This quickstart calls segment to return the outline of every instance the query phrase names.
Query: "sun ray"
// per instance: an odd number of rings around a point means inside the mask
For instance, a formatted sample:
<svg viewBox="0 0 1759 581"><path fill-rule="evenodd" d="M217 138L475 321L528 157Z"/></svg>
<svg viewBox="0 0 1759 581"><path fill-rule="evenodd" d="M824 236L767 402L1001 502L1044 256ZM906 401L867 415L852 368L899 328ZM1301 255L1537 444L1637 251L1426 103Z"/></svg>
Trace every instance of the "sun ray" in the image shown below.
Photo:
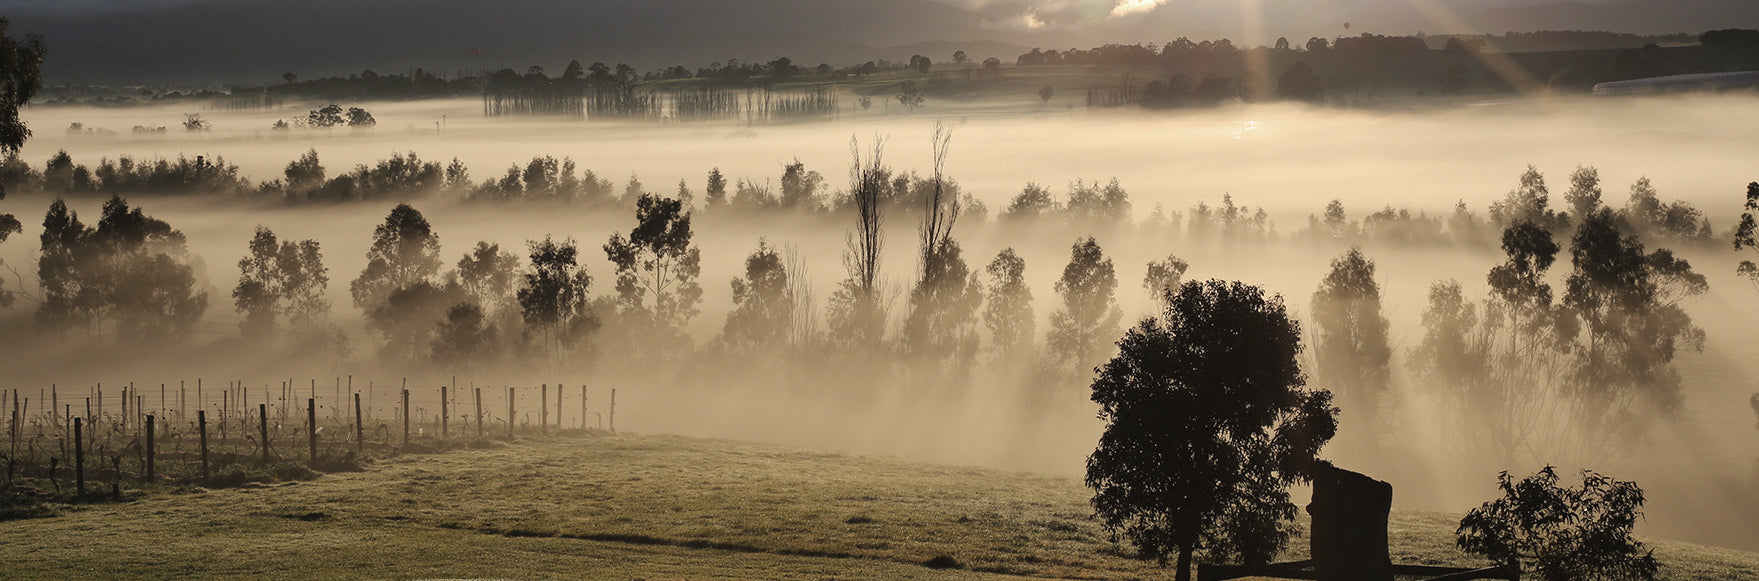
<svg viewBox="0 0 1759 581"><path fill-rule="evenodd" d="M1497 75L1516 90L1525 93L1538 92L1544 88L1544 84L1540 82L1530 73L1513 60L1507 53L1491 50L1473 51L1473 56L1483 63L1492 73ZM1423 17L1445 30L1460 31L1468 31L1474 34L1482 33L1476 27L1435 0L1403 0L1411 7L1419 12Z"/></svg>

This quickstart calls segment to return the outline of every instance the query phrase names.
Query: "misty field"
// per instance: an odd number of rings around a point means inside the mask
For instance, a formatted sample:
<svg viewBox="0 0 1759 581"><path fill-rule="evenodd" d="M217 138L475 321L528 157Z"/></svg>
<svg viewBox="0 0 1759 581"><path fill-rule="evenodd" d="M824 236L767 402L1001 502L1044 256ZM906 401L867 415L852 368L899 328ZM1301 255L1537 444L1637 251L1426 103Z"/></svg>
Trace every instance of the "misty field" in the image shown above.
<svg viewBox="0 0 1759 581"><path fill-rule="evenodd" d="M668 436L615 435L592 431L552 437L529 437L483 449L397 456L369 465L364 472L328 474L314 480L216 490L175 486L127 503L59 506L57 517L8 522L0 531L0 577L42 579L206 577L391 578L701 578L855 579L1025 577L1089 579L1160 578L1167 573L1110 540L1091 518L1087 490L1078 479L729 441ZM1457 514L1394 509L1390 529L1394 562L1441 565L1477 564L1452 546ZM1734 579L1759 574L1759 556L1648 538L1663 566L1661 579ZM1298 538L1285 558L1303 557L1306 540Z"/></svg>

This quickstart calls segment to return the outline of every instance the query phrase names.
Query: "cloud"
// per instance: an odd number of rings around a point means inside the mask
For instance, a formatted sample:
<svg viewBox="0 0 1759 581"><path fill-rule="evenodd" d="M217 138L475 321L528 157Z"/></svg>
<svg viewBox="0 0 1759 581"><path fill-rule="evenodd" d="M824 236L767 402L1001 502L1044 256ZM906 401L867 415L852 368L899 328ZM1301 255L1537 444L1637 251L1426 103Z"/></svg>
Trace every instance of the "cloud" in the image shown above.
<svg viewBox="0 0 1759 581"><path fill-rule="evenodd" d="M1119 0L1109 14L1112 18L1127 16L1133 14L1149 12L1164 4L1168 0Z"/></svg>

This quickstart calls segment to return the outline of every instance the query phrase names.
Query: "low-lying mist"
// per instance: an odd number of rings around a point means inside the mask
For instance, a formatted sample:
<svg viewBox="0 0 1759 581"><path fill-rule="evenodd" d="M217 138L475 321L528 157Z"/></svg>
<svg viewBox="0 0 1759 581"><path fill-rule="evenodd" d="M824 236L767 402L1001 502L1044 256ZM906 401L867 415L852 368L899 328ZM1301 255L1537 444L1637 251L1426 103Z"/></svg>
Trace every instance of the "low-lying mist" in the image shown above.
<svg viewBox="0 0 1759 581"><path fill-rule="evenodd" d="M1061 301L1056 288L1074 244L1090 234L1114 266L1120 315L1115 333L1157 310L1154 294L1142 284L1150 262L1173 256L1188 262L1184 280L1239 279L1280 293L1299 317L1312 355L1312 296L1334 260L1356 245L1376 266L1382 312L1390 324L1392 411L1385 432L1354 438L1365 427L1357 410L1340 417L1345 432L1324 454L1347 466L1391 481L1403 507L1460 510L1492 496L1496 470L1522 475L1549 461L1565 469L1589 468L1643 484L1650 493L1648 533L1747 549L1759 548L1749 524L1759 506L1749 499L1759 461L1759 436L1746 397L1758 389L1759 293L1734 271L1739 257L1728 246L1755 154L1750 95L1650 99L1532 99L1513 103L1405 111L1332 110L1268 104L1166 114L1069 112L1063 109L1025 117L951 108L913 116L853 113L830 123L742 126L484 119L472 101L367 104L380 124L368 132L269 130L271 122L300 112L202 112L215 131L185 135L177 124L188 111L149 108L27 108L24 115L37 132L21 155L34 165L65 149L79 164L127 155L137 158L222 155L255 182L281 178L284 166L309 149L315 149L333 175L405 150L442 163L457 157L476 182L538 156L568 157L621 187L633 174L648 192L670 196L681 179L696 193L692 244L700 249L701 310L682 327L687 343L601 333L595 354L558 364L519 358L457 369L457 361L384 362L374 352L381 339L354 305L349 284L366 268L375 229L399 201L421 210L439 241L442 272L482 240L527 261L527 242L551 237L576 241L594 299L616 295L615 267L600 247L637 224L634 211L552 203L471 203L436 198L339 204L130 195L129 202L184 233L206 310L187 345L121 346L102 333L35 334L32 300L43 213L51 198L43 194L12 195L0 203L26 226L0 247L5 287L26 297L0 315L2 386L33 394L51 383L70 388L236 378L253 387L317 380L320 396L336 376L424 389L456 381L477 386L588 385L594 410L617 388L617 428L759 440L1079 476L1101 426L1085 398L1085 379L1047 376L1030 360L997 356L979 313L967 367L928 370L906 354L855 360L828 347L827 307L846 276L846 255L855 216L701 209L709 169L777 189L784 165L798 161L826 178L826 196L849 189L850 139L887 135L884 163L894 171L930 174L933 114L954 130L944 170L989 216L961 218L952 230L967 268L987 289L993 284L984 267L1010 247L1024 262L1039 350ZM1648 248L1667 247L1689 260L1710 290L1680 303L1707 336L1703 352L1681 350L1674 363L1683 377L1684 406L1629 452L1584 467L1575 458L1522 458L1512 466L1471 451L1440 417L1448 410L1410 366L1433 282L1458 279L1467 297L1485 297L1486 272L1506 259L1493 236L1469 243L1313 236L1309 219L1337 199L1355 223L1387 205L1436 218L1439 225L1461 201L1479 218L1516 186L1530 163L1546 176L1554 209L1578 165L1596 166L1606 205L1624 207L1629 185L1646 176L1665 200L1682 200L1702 210L1713 226L1708 243L1644 237ZM322 244L331 322L349 338L346 358L287 353L239 338L242 317L232 308L239 262L259 225L286 241L312 239ZM717 341L736 306L730 281L747 275L746 258L766 240L811 293L810 310L826 339L805 349L716 352ZM1029 181L1063 200L1072 181L1114 179L1129 193L1131 221L1006 223L998 217ZM895 345L921 271L919 212L889 207L884 227L880 295L888 310L887 345ZM1189 220L1196 205L1235 204L1265 210L1268 229L1246 236L1149 226L1156 207ZM98 221L102 197L66 200L88 225ZM1568 235L1548 280L1561 293L1570 255ZM69 123L106 128L118 137L62 135ZM131 125L171 126L164 136L132 137ZM517 341L519 328L501 328L503 342ZM1054 384L1056 397L1033 391Z"/></svg>

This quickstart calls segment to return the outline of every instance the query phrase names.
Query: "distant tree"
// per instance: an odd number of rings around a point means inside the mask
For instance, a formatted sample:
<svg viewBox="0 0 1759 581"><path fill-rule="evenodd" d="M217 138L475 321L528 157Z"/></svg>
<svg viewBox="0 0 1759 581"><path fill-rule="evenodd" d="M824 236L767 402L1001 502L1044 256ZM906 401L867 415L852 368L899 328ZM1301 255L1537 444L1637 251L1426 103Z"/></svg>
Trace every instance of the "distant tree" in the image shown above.
<svg viewBox="0 0 1759 581"><path fill-rule="evenodd" d="M346 122L348 126L355 128L365 128L374 126L378 123L371 113L360 107L350 107L346 113Z"/></svg>
<svg viewBox="0 0 1759 581"><path fill-rule="evenodd" d="M1703 213L1684 200L1669 203L1662 201L1657 190L1647 177L1641 177L1630 186L1630 195L1621 213L1639 232L1647 235L1699 243L1708 241L1712 236L1709 224Z"/></svg>
<svg viewBox="0 0 1759 581"><path fill-rule="evenodd" d="M1283 99L1319 103L1325 100L1325 91L1321 79L1314 73L1309 65L1305 61L1292 64L1278 79L1276 90L1277 96Z"/></svg>
<svg viewBox="0 0 1759 581"><path fill-rule="evenodd" d="M1322 53L1330 50L1330 43L1327 39L1318 37L1311 37L1305 44L1306 50L1311 53Z"/></svg>
<svg viewBox="0 0 1759 581"><path fill-rule="evenodd" d="M1077 180L1069 186L1068 200L1064 207L1065 212L1071 220L1089 226L1100 226L1121 224L1129 220L1132 208L1127 191L1114 178L1102 187L1097 181L1090 183Z"/></svg>
<svg viewBox="0 0 1759 581"><path fill-rule="evenodd" d="M397 290L427 281L437 273L441 263L438 238L420 212L407 204L399 204L388 215L385 222L376 227L372 244L367 253L368 264L351 284L350 290L355 306L369 313Z"/></svg>
<svg viewBox="0 0 1759 581"><path fill-rule="evenodd" d="M926 75L929 73L932 63L928 57L920 55L913 55L910 59L908 67L920 75Z"/></svg>
<svg viewBox="0 0 1759 581"><path fill-rule="evenodd" d="M1279 51L1286 51L1290 50L1290 41L1285 37L1279 37L1274 44L1274 50Z"/></svg>
<svg viewBox="0 0 1759 581"><path fill-rule="evenodd" d="M284 170L288 191L301 192L312 190L322 185L326 177L326 171L320 162L317 152L312 148L295 160L289 163Z"/></svg>
<svg viewBox="0 0 1759 581"><path fill-rule="evenodd" d="M864 156L858 141L851 139L851 172L850 195L857 223L855 229L848 233L843 259L847 274L829 298L827 309L827 320L831 339L850 354L871 356L880 348L885 328L887 306L881 294L880 266L884 241L884 206L882 202L889 187L887 176L891 173L883 164L884 141L876 139L869 154Z"/></svg>
<svg viewBox="0 0 1759 581"><path fill-rule="evenodd" d="M784 166L784 172L780 180L781 190L779 201L780 205L787 208L809 208L817 203L816 197L823 183L823 178L817 171L807 170L802 162L797 159L792 163Z"/></svg>
<svg viewBox="0 0 1759 581"><path fill-rule="evenodd" d="M1338 403L1345 413L1367 420L1358 424L1371 430L1381 430L1390 387L1390 364L1392 351L1388 336L1389 323L1381 311L1380 286L1375 278L1375 263L1364 256L1359 248L1352 248L1348 253L1332 261L1330 270L1311 299L1315 326L1315 362L1320 380L1338 394Z"/></svg>
<svg viewBox="0 0 1759 581"><path fill-rule="evenodd" d="M727 201L727 180L716 166L709 172L705 189L705 205L711 207L725 205Z"/></svg>
<svg viewBox="0 0 1759 581"><path fill-rule="evenodd" d="M952 59L955 64L964 65L969 63L969 58L964 50L957 50L952 54Z"/></svg>
<svg viewBox="0 0 1759 581"><path fill-rule="evenodd" d="M1202 550L1213 559L1265 564L1283 548L1292 534L1296 510L1287 488L1309 479L1319 451L1336 432L1336 414L1327 391L1308 389L1296 357L1301 348L1297 325L1287 315L1280 297L1267 298L1262 289L1241 283L1212 280L1182 284L1162 317L1145 319L1118 342L1118 354L1099 369L1091 390L1105 427L1097 447L1087 461L1086 484L1096 491L1091 503L1106 529L1133 542L1143 555L1165 563L1176 554L1176 580L1189 581L1194 554Z"/></svg>
<svg viewBox="0 0 1759 581"><path fill-rule="evenodd" d="M249 245L249 253L239 261L240 278L232 293L236 310L246 316L240 327L247 337L262 340L270 336L279 317L286 317L296 334L310 334L327 317L330 306L325 294L329 282L328 268L323 265L320 244L314 240L280 242L270 229L259 226Z"/></svg>
<svg viewBox="0 0 1759 581"><path fill-rule="evenodd" d="M204 132L212 130L212 125L207 121L198 113L185 114L185 118L183 125L186 131L191 132Z"/></svg>
<svg viewBox="0 0 1759 581"><path fill-rule="evenodd" d="M344 124L346 120L343 116L343 108L333 103L309 112L306 121L308 127L328 130L336 126Z"/></svg>
<svg viewBox="0 0 1759 581"><path fill-rule="evenodd" d="M1609 580L1654 580L1660 564L1632 533L1645 499L1642 489L1633 482L1619 481L1585 469L1581 488L1559 488L1554 469L1549 466L1516 483L1505 470L1499 476L1499 487L1504 495L1468 512L1458 526L1456 542L1463 551L1488 558L1497 564L1513 568L1519 578L1533 577L1542 581Z"/></svg>
<svg viewBox="0 0 1759 581"><path fill-rule="evenodd" d="M1582 439L1592 452L1626 451L1644 439L1651 418L1668 416L1680 408L1683 398L1680 375L1672 362L1679 348L1702 350L1706 336L1679 304L1682 300L1708 291L1706 277L1693 272L1689 263L1663 248L1647 253L1637 235L1627 235L1615 213L1604 208L1584 218L1571 241L1572 273L1568 276L1563 304L1580 319L1586 341L1579 349L1573 376Z"/></svg>
<svg viewBox="0 0 1759 581"><path fill-rule="evenodd" d="M679 201L642 194L636 204L636 226L627 237L620 233L613 234L603 248L607 257L616 267L617 301L625 315L633 315L646 320L658 328L679 331L697 314L702 292L696 278L700 273L700 249L692 244L691 216Z"/></svg>
<svg viewBox="0 0 1759 581"><path fill-rule="evenodd" d="M560 364L569 349L583 346L601 324L587 302L592 278L578 259L578 248L571 239L558 242L547 236L543 241L529 242L529 264L517 293L517 298L528 333L542 343L542 351L552 365Z"/></svg>
<svg viewBox="0 0 1759 581"><path fill-rule="evenodd" d="M367 311L368 326L380 335L383 342L378 351L378 357L384 361L404 364L427 360L431 357L440 325L451 308L467 300L459 286L455 284L438 284L426 278L393 289L381 302Z"/></svg>
<svg viewBox="0 0 1759 581"><path fill-rule="evenodd" d="M1535 166L1529 165L1520 178L1518 187L1510 191L1503 199L1493 203L1489 211L1492 222L1500 228L1505 228L1521 222L1528 222L1557 234L1568 228L1570 217L1549 208L1549 191L1542 175Z"/></svg>
<svg viewBox="0 0 1759 581"><path fill-rule="evenodd" d="M463 255L456 264L456 270L453 275L464 292L485 314L492 315L502 308L510 305L518 275L519 260L517 256L501 249L499 245L480 240L472 251Z"/></svg>
<svg viewBox="0 0 1759 581"><path fill-rule="evenodd" d="M1145 289L1161 308L1165 308L1182 285L1183 278L1189 267L1188 262L1174 255L1168 255L1165 259L1150 261L1147 265L1147 270L1142 284Z"/></svg>
<svg viewBox="0 0 1759 581"><path fill-rule="evenodd" d="M858 98L858 105L865 111L870 110L872 105L872 97L864 95Z"/></svg>
<svg viewBox="0 0 1759 581"><path fill-rule="evenodd" d="M1759 254L1759 182L1752 182L1747 187L1746 196L1742 214L1734 236L1734 246L1736 250L1750 249ZM1751 260L1742 260L1737 267L1737 274L1748 279L1759 290L1759 266Z"/></svg>
<svg viewBox="0 0 1759 581"><path fill-rule="evenodd" d="M1049 85L1045 85L1038 90L1037 94L1043 104L1047 104L1055 96L1055 91L1053 87Z"/></svg>
<svg viewBox="0 0 1759 581"><path fill-rule="evenodd" d="M913 111L924 103L925 97L919 87L913 82L907 81L901 85L900 93L896 98L904 106Z"/></svg>
<svg viewBox="0 0 1759 581"><path fill-rule="evenodd" d="M184 235L163 221L151 217L116 195L103 205L102 217L95 228L87 227L58 198L45 216L37 275L43 292L36 317L39 324L57 330L76 328L92 329L92 325L113 322L116 338L128 343L163 346L186 339L207 307L207 294L198 290Z"/></svg>
<svg viewBox="0 0 1759 581"><path fill-rule="evenodd" d="M457 304L448 309L444 318L439 321L434 340L431 345L431 358L433 362L452 370L468 370L476 364L494 359L498 351L498 332L494 325L486 324L483 308L469 302Z"/></svg>
<svg viewBox="0 0 1759 581"><path fill-rule="evenodd" d="M1062 304L1050 317L1051 328L1046 340L1051 360L1057 368L1067 372L1084 372L1087 367L1103 360L1123 314L1113 298L1117 283L1112 261L1105 257L1099 244L1091 236L1076 240L1071 249L1071 258L1054 288L1062 299Z"/></svg>
<svg viewBox="0 0 1759 581"><path fill-rule="evenodd" d="M1565 201L1571 209L1571 215L1578 218L1587 216L1602 206L1602 191L1600 185L1600 180L1597 169L1593 167L1578 166L1571 175L1571 188L1565 195Z"/></svg>
<svg viewBox="0 0 1759 581"><path fill-rule="evenodd" d="M281 77L286 83L291 84L297 81L299 78L297 74L290 72L286 72Z"/></svg>
<svg viewBox="0 0 1759 581"><path fill-rule="evenodd" d="M989 57L982 62L982 70L993 77L999 77L1002 65L1000 59L993 57Z"/></svg>
<svg viewBox="0 0 1759 581"><path fill-rule="evenodd" d="M1004 365L1029 352L1036 336L1031 291L1024 279L1025 261L1014 252L1011 247L1000 252L986 267L990 280L984 314L984 321L991 335L991 343Z"/></svg>
<svg viewBox="0 0 1759 581"><path fill-rule="evenodd" d="M1002 216L1006 220L1035 219L1041 217L1047 217L1054 214L1060 209L1051 192L1039 184L1029 182L1020 193L1015 196L1004 210Z"/></svg>
<svg viewBox="0 0 1759 581"><path fill-rule="evenodd" d="M734 307L728 314L723 327L722 341L732 353L758 356L767 351L779 347L786 341L794 312L794 294L784 260L778 252L763 239L758 246L746 259L744 276L732 279L731 285Z"/></svg>

